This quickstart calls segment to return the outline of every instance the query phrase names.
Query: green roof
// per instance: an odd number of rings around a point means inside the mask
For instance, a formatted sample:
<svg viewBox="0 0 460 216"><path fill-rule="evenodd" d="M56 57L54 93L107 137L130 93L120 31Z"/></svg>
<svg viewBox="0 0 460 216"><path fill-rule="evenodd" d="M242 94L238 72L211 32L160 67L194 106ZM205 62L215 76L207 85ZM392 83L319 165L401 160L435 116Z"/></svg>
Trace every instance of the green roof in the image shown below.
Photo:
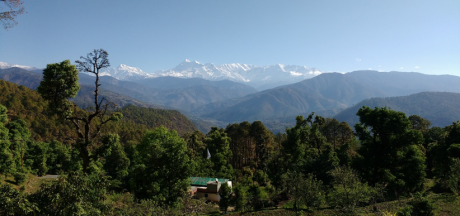
<svg viewBox="0 0 460 216"><path fill-rule="evenodd" d="M189 177L190 181L192 182L191 185L195 185L206 186L208 181L215 181L216 179L217 178L201 177ZM230 179L224 179L218 178L218 181L221 182L225 182L229 180Z"/></svg>

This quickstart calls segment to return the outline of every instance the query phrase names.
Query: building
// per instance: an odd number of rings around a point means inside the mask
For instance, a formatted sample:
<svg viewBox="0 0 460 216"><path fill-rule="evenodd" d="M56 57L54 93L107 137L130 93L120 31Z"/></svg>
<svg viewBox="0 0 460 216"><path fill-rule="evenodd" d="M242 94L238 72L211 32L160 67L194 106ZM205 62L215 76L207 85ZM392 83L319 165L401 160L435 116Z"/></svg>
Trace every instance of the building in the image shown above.
<svg viewBox="0 0 460 216"><path fill-rule="evenodd" d="M232 182L228 179L209 178L205 177L190 177L191 183L190 194L196 198L200 198L204 197L207 201L218 202L220 201L219 191L222 184L227 184L231 189L232 187Z"/></svg>

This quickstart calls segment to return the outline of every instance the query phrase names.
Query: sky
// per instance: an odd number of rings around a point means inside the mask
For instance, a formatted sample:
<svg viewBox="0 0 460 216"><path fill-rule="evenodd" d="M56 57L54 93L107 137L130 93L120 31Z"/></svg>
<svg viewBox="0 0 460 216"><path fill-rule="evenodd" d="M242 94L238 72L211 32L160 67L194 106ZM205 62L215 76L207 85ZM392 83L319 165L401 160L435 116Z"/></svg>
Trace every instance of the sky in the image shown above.
<svg viewBox="0 0 460 216"><path fill-rule="evenodd" d="M450 74L460 76L460 0L323 0L319 1L307 0L171 0L138 0L134 1L108 0L23 0L27 13L17 17L18 25L8 30L0 29L0 62L45 68L47 64L69 59L73 62L83 55L100 48L107 50L112 67L124 64L140 68L146 72L173 68L186 59L215 64L242 63L262 66L275 64L298 65L313 67L325 72L348 72L356 70L411 71L429 74Z"/></svg>

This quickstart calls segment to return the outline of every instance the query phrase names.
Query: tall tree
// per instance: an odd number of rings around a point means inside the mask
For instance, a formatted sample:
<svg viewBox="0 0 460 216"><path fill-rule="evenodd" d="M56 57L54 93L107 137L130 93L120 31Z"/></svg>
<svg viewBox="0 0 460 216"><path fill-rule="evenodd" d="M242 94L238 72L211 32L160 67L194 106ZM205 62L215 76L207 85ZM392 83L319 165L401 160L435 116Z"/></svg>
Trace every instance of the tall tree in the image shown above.
<svg viewBox="0 0 460 216"><path fill-rule="evenodd" d="M191 172L190 162L185 141L179 137L176 131L172 130L168 131L165 127L161 126L152 131L148 131L144 136L141 143L137 147L138 156L134 161L135 164L132 173L132 178L130 181L130 186L133 190L138 198L144 198L153 199L163 204L171 206L177 203L179 195L187 190L189 184L188 180Z"/></svg>
<svg viewBox="0 0 460 216"><path fill-rule="evenodd" d="M22 0L0 0L1 3L3 3L3 8L1 5L0 8L0 21L2 22L4 29L6 29L14 27L17 23L15 19L17 15L23 14L25 12Z"/></svg>
<svg viewBox="0 0 460 216"><path fill-rule="evenodd" d="M71 121L75 127L80 140L78 140L76 146L80 151L83 163L83 169L86 173L91 159L90 148L92 145L92 140L99 136L102 127L110 121L117 121L122 118L122 114L114 112L109 115L110 109L116 106L105 98L99 99L99 77L101 69L111 66L108 59L108 53L102 49L96 49L92 52L88 53L86 57L81 56L76 62L78 67L72 66L68 60L64 61L59 64L49 64L43 73L43 78L37 90L44 98L50 101L51 107L55 107L52 111L57 113L65 119ZM75 105L68 100L75 96L79 90L78 83L78 72L76 68L80 71L95 75L94 107L86 112L78 111Z"/></svg>
<svg viewBox="0 0 460 216"><path fill-rule="evenodd" d="M404 113L395 111L385 108L378 108L372 109L368 107L362 107L357 114L360 118L360 122L354 126L358 137L361 143L361 147L358 151L359 155L356 165L367 181L372 184L380 183L385 184L396 193L403 192L412 192L420 189L424 181L426 175L425 170L425 155L422 150L423 140L423 134L419 131L410 129L411 123Z"/></svg>
<svg viewBox="0 0 460 216"><path fill-rule="evenodd" d="M231 179L234 174L232 166L228 162L232 155L229 144L230 139L224 131L223 129L218 129L217 127L213 127L207 136L204 142L209 149L211 156L210 160L212 161L213 165L213 170L215 177L220 178L226 178Z"/></svg>

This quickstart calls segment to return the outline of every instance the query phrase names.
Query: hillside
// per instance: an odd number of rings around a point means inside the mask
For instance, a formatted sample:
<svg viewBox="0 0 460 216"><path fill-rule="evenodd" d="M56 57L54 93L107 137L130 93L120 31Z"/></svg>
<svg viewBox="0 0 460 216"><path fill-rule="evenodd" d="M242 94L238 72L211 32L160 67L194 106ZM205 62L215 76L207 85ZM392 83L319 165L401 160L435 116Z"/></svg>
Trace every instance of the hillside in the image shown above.
<svg viewBox="0 0 460 216"><path fill-rule="evenodd" d="M342 109L348 106L351 106L363 100L375 97L382 97L403 96L424 91L439 91L460 92L460 77L448 75L429 75L418 73L394 72L360 71L357 71L344 74L336 73L325 73L310 79L304 81L267 90L253 94L240 98L212 103L206 105L198 108L192 112L205 117L223 121L260 120L294 116L303 113L317 112L321 111Z"/></svg>
<svg viewBox="0 0 460 216"><path fill-rule="evenodd" d="M153 79L147 79L141 83L119 80L109 76L102 76L100 80L102 96L109 98L119 106L123 106L129 104L146 107L166 107L183 111L190 111L208 103L237 98L256 92L255 89L246 85L226 80L218 81L210 81L197 78L191 79L187 79L171 77L165 77ZM0 69L0 78L35 90L39 85L41 80L41 73L32 72L19 68L11 68L7 69ZM88 106L88 99L91 93L89 88L83 86L94 86L94 77L88 75L84 73L79 73L79 82L82 88L82 92L74 100L79 106L84 107Z"/></svg>
<svg viewBox="0 0 460 216"><path fill-rule="evenodd" d="M20 85L22 85L30 89L36 89L40 84L42 78L42 74L28 71L20 68L10 68L6 69L0 69L0 79ZM120 107L131 104L138 106L145 107L155 107L159 108L161 107L137 100L123 94L113 92L107 89L117 89L118 92L125 92L128 90L124 89L118 88L108 83L103 83L103 87L100 93L102 97L105 97L116 104ZM93 102L94 78L85 74L80 74L79 80L81 88L78 94L72 101L76 103L79 107L84 108L90 106Z"/></svg>
<svg viewBox="0 0 460 216"><path fill-rule="evenodd" d="M460 106L460 93L436 92L423 92L407 96L365 99L357 104L342 111L335 116L339 121L345 121L352 125L356 124L360 120L356 115L357 111L363 106L368 106L372 108L377 107L387 107L393 110L405 112L407 116L412 115L418 115L431 121L432 126L444 127L451 124L455 121L460 120L460 113L458 109Z"/></svg>
<svg viewBox="0 0 460 216"><path fill-rule="evenodd" d="M21 119L25 120L29 126L32 134L32 138L37 141L48 141L57 140L69 144L76 136L73 125L68 122L60 120L57 116L51 115L48 111L48 104L37 92L26 87L2 80L0 80L0 104L7 107L10 120ZM126 116L119 122L111 122L104 128L103 132L118 133L122 137L122 141L132 140L139 141L143 133L147 129L152 129L161 125L177 131L181 134L194 131L196 128L190 120L179 112L174 110L160 110L152 108L145 108L133 106L128 106L127 108L119 110ZM128 140L128 136L134 138Z"/></svg>

